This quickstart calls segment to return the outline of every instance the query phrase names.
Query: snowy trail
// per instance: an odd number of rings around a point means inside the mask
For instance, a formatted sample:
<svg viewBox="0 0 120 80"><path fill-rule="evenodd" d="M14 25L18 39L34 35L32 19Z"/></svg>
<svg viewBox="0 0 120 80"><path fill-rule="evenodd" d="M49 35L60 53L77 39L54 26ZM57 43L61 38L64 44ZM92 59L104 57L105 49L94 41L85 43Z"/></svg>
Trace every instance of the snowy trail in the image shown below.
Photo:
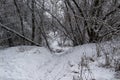
<svg viewBox="0 0 120 80"><path fill-rule="evenodd" d="M7 54L8 50L7 52L5 51L4 53L4 51L0 53L0 72L4 74L0 75L0 78L4 80L10 80L8 79L15 80L38 80L42 78L43 79L50 79L51 76L52 79L55 78L54 76L58 77L57 76L63 69L63 65L61 64L67 64L65 63L61 63L61 61L60 57L53 56L53 58L51 54L47 52L50 56L40 55L42 53L35 54L31 54L31 52L17 53L17 52L13 54L14 53L11 53ZM41 59L41 56L46 57L47 60L46 61ZM55 71L58 70L58 72ZM44 57L43 59L45 59ZM37 49L36 50L37 52ZM39 74L41 75L38 75Z"/></svg>
<svg viewBox="0 0 120 80"><path fill-rule="evenodd" d="M24 49L26 50L21 52L19 48L18 47L12 48L7 49L0 52L0 80L72 80L73 76L73 75L72 71L77 69L79 63L82 56L82 53L87 53L89 50L89 54L87 55L91 56L95 53L94 46L90 44L88 48L86 45L82 47L79 46L75 48L71 49L67 51L62 54L57 53L53 55L54 54L50 54L50 53L47 49L43 48L36 47L34 48ZM103 72L100 72L101 69L93 65L93 69L95 68L99 69L96 71L96 69L94 70L93 71L99 74L107 74L107 79L105 76L101 77L102 76L97 75L96 80L109 80L113 78L113 73L108 74L109 72L109 70L104 70L103 68ZM95 74L94 76L96 76Z"/></svg>

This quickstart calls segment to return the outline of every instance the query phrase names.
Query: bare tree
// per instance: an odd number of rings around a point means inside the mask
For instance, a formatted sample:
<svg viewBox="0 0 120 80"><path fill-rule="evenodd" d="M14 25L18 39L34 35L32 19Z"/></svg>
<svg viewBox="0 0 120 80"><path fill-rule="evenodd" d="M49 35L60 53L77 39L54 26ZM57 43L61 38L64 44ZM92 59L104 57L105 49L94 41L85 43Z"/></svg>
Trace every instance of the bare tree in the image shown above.
<svg viewBox="0 0 120 80"><path fill-rule="evenodd" d="M21 12L17 3L18 1L17 0L13 0L15 6L19 17L20 18L21 30L23 36L25 36L24 33L24 25L22 16ZM25 44L24 40L23 39L23 44Z"/></svg>
<svg viewBox="0 0 120 80"><path fill-rule="evenodd" d="M110 40L110 36L111 37L115 34L119 33L120 32L120 28L118 27L120 23L119 22L119 18L115 18L118 17L119 17L119 10L120 6L118 0L114 0L110 1L106 0L90 0L92 1L86 0L66 0L64 1L65 5L65 24L68 24L65 26L67 30L65 30L73 40L73 44L76 45L92 42L99 42L103 40L107 40L108 36ZM114 24L113 22L114 20ZM108 11L105 11L106 10Z"/></svg>

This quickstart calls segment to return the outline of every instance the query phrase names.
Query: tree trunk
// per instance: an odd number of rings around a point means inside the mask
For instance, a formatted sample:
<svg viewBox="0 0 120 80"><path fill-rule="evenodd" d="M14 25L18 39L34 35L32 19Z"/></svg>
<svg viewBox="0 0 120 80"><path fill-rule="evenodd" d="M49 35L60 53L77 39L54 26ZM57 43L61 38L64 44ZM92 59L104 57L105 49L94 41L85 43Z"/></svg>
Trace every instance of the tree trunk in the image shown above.
<svg viewBox="0 0 120 80"><path fill-rule="evenodd" d="M31 6L32 16L32 41L34 41L35 35L35 0L32 0ZM33 45L33 44L32 43L32 45Z"/></svg>

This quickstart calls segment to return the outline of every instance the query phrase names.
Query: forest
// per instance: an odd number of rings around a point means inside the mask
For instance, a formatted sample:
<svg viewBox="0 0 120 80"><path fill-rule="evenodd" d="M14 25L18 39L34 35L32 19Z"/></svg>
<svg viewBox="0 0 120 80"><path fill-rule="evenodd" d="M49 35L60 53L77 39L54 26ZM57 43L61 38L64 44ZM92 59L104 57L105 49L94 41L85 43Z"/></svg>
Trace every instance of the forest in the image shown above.
<svg viewBox="0 0 120 80"><path fill-rule="evenodd" d="M4 73L0 75L0 80L120 80L120 70L120 0L0 0L0 72ZM66 63L65 67L69 66L70 68L69 70L75 69L75 70L71 71L74 74L69 74L69 79L68 76L67 68L62 69L61 67L65 65ZM40 66L49 66L44 68L42 73L42 67L39 72L37 65ZM105 77L97 76L102 74L105 74ZM114 70L111 72L107 71L107 69ZM8 66L9 69L6 70L5 66ZM76 71L76 64L78 69L77 71ZM19 67L23 71L18 70ZM31 71L31 68L34 68L33 71ZM60 74L59 77L55 74ZM32 76L33 73L37 75ZM103 70L103 73L100 71L99 70ZM61 68L61 70L56 70ZM65 72L67 74L62 74ZM20 79L20 74L22 76ZM27 70L31 72L27 72ZM98 70L98 72L94 71ZM51 75L55 77L51 77ZM64 77L68 77L64 79ZM51 64L50 66L49 61ZM104 72L103 67L105 70ZM11 75L7 74L10 73ZM30 53L30 55L27 54ZM36 67L33 66L36 65ZM14 61L12 62L9 61Z"/></svg>
<svg viewBox="0 0 120 80"><path fill-rule="evenodd" d="M48 34L52 33L56 35L59 35L60 39L61 39L59 43L62 45L67 41L70 41L71 45L71 46L75 46L80 45L87 43L94 43L112 40L113 39L118 39L120 34L120 29L119 14L120 16L119 9L120 7L119 0L82 0L84 1L78 0L71 0L73 1L65 0L16 0L1 0L0 3L0 43L2 46L6 46L27 45L48 46L48 48L50 44L50 40L49 42L51 36Z"/></svg>

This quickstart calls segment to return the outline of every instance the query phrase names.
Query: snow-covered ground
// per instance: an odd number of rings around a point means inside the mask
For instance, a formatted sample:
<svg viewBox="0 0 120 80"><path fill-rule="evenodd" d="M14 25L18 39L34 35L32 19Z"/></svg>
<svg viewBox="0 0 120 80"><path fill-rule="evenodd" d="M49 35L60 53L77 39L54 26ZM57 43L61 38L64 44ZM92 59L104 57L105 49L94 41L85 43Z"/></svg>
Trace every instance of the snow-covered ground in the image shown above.
<svg viewBox="0 0 120 80"><path fill-rule="evenodd" d="M86 54L89 58L90 57L94 58L96 53L95 44L86 44L86 45L74 47L75 48L66 48L64 52L52 54L47 49L42 47L28 46L21 46L9 48L2 50L0 50L0 80L73 80L73 77L77 77L77 74L78 76L81 74L78 74L80 71L79 64L81 61L81 57L85 55L82 54ZM118 80L114 78L114 70L105 68L99 67L97 61L93 62L92 61L88 63L90 71L88 70L90 72L83 73L84 77L88 78L91 73L91 80Z"/></svg>

